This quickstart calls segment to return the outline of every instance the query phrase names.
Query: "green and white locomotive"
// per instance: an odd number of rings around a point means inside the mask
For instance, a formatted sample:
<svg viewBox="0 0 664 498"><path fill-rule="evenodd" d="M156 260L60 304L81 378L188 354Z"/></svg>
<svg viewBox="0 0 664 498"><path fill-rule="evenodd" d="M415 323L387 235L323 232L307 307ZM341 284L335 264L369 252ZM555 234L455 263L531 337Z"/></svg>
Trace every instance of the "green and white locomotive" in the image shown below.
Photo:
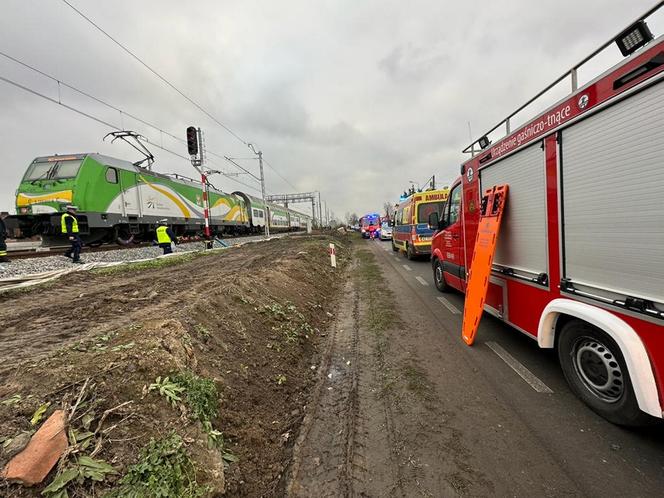
<svg viewBox="0 0 664 498"><path fill-rule="evenodd" d="M204 223L203 195L200 182L178 175L161 174L132 163L95 153L38 157L29 166L17 190L16 199L17 225L23 236L41 235L45 242L61 239L60 217L69 203L79 207L78 217L81 236L85 243L93 245L108 242L135 240L152 240L155 227L159 220L166 218L177 235L202 234ZM226 193L209 188L210 226L214 234L241 234L262 232L268 219L270 224L270 231L279 232L304 229L310 221L310 217L279 205L268 203L242 192Z"/></svg>

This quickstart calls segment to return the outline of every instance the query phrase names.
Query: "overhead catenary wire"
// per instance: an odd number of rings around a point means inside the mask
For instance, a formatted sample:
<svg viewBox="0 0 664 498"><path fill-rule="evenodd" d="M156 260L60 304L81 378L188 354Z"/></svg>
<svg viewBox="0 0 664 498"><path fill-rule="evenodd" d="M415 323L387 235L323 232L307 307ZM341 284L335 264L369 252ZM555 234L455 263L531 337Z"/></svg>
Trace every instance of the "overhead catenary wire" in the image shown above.
<svg viewBox="0 0 664 498"><path fill-rule="evenodd" d="M241 137L228 126L222 122L204 108L172 83L166 78L118 40L106 31L94 21L73 5L67 0L62 0L62 2L109 39L131 57L153 74L164 83L180 95L213 121L225 130L244 145L249 147L249 143ZM279 177L295 190L298 189L266 161L264 161Z"/></svg>
<svg viewBox="0 0 664 498"><path fill-rule="evenodd" d="M105 106L116 111L122 115L127 116L168 136L183 143L187 142L183 139L178 137L145 120L130 113L91 94L53 76L35 67L4 52L0 51L0 56L2 56L13 62L56 82L59 87L62 86L68 88ZM61 102L61 96L59 92L58 102Z"/></svg>
<svg viewBox="0 0 664 498"><path fill-rule="evenodd" d="M277 176L278 176L292 188L296 191L298 190L296 186L294 185L276 170L267 160L263 159L263 162L270 168L274 171Z"/></svg>
<svg viewBox="0 0 664 498"><path fill-rule="evenodd" d="M226 125L220 121L195 101L158 72L145 62L129 49L68 1L62 0L69 7L108 38L125 52L142 65L149 71L193 105L225 130L244 145L248 143Z"/></svg>
<svg viewBox="0 0 664 498"><path fill-rule="evenodd" d="M63 86L111 109L122 115L129 117L181 143L186 143L186 140L179 137L146 120L126 111L68 83L61 80L35 67L4 52L0 51L0 55L15 63L57 83L59 88ZM16 86L24 90L51 101L91 119L117 130L121 130L123 128L116 125L95 117L72 107L62 102L62 98L60 92L58 92L58 100L53 98L32 90L18 83L3 78L3 80ZM188 161L187 157L177 153L144 137L148 143L172 154ZM220 171L225 176L237 183L257 191L258 189L250 186ZM207 153L223 159L226 158L218 154L213 151L207 150ZM244 171L247 172L244 168L240 168Z"/></svg>
<svg viewBox="0 0 664 498"><path fill-rule="evenodd" d="M232 158L225 156L224 155L224 159L231 163L246 173L250 175L256 180L260 182L260 178L254 175L254 174L247 170L239 164Z"/></svg>
<svg viewBox="0 0 664 498"><path fill-rule="evenodd" d="M55 99L36 90L10 79L0 75L0 81L3 81L26 92L60 106L96 122L113 129L120 131L121 127L84 111L75 107L62 102L61 100ZM144 137L147 143L155 147L189 162L189 158L153 141L146 137ZM232 177L227 177L231 180L255 191L260 192L258 188L246 184Z"/></svg>

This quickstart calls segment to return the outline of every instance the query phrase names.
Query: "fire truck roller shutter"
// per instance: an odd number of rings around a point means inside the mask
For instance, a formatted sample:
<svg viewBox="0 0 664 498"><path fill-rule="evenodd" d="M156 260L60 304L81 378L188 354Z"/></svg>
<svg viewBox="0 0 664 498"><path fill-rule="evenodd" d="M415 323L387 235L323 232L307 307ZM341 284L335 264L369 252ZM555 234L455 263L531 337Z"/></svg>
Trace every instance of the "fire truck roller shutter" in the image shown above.
<svg viewBox="0 0 664 498"><path fill-rule="evenodd" d="M592 293L615 298L630 296L653 301L659 310L664 310L664 210L664 196L662 190L664 183L664 83L660 82L613 105L563 131L562 138L562 167L564 238L564 277L571 279L574 287L589 286Z"/></svg>
<svg viewBox="0 0 664 498"><path fill-rule="evenodd" d="M533 145L485 168L480 170L481 192L498 184L509 184L509 196L503 216L501 234L497 242L493 266L512 270L514 274L531 280L543 273L548 273L547 259L545 161L544 152L540 141Z"/></svg>

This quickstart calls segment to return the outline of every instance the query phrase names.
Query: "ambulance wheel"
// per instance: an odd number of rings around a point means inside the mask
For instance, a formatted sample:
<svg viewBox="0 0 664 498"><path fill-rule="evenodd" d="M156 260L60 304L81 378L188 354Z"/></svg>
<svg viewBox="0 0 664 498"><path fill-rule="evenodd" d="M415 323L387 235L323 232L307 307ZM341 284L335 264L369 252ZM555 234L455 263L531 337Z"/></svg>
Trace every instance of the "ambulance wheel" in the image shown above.
<svg viewBox="0 0 664 498"><path fill-rule="evenodd" d="M639 409L625 361L618 345L607 335L596 327L580 320L571 320L562 327L558 342L558 355L563 373L572 391L594 411L607 420L618 425L635 427L653 424L655 419Z"/></svg>
<svg viewBox="0 0 664 498"><path fill-rule="evenodd" d="M434 282L437 289L441 292L449 292L449 285L446 283L443 270L443 265L439 259L435 259L433 264Z"/></svg>
<svg viewBox="0 0 664 498"><path fill-rule="evenodd" d="M406 247L406 256L408 260L413 260L415 257L414 251L412 250L412 246L411 244L407 244Z"/></svg>

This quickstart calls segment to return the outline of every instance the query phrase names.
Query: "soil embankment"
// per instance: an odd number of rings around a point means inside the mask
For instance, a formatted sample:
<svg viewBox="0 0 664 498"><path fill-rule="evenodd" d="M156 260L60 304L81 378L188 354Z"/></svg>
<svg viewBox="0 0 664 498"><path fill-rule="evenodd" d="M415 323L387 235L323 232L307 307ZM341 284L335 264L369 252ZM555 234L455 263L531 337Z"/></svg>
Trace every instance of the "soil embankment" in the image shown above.
<svg viewBox="0 0 664 498"><path fill-rule="evenodd" d="M68 417L69 451L43 484L30 489L0 481L0 496L39 496L47 483L51 485L45 496L56 497L65 488L70 496L101 496L111 488L120 496L139 491L152 494L161 486L175 496L217 495L223 492L231 496L273 496L283 494L291 452L316 381L323 351L327 345L326 330L335 313L337 296L344 284L344 270L350 258L349 240L336 239L338 270L329 268L328 236L296 237L251 244L214 254L157 263L148 267L69 275L49 286L0 295L0 466L4 466L55 409L64 409Z"/></svg>

